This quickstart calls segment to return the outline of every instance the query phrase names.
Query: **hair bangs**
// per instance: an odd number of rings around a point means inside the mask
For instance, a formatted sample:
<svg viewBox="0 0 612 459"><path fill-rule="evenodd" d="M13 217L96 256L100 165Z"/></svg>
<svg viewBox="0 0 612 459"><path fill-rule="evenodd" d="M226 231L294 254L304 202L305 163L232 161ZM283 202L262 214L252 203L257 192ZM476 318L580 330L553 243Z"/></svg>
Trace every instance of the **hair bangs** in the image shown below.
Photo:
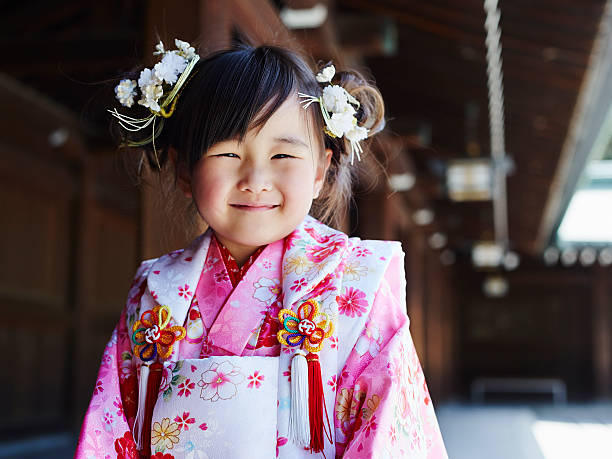
<svg viewBox="0 0 612 459"><path fill-rule="evenodd" d="M176 147L186 153L190 168L194 165L208 149L218 142L233 139L241 141L249 130L260 128L287 99L290 95L309 86L308 77L314 82L314 78L302 69L288 56L271 47L260 47L225 51L212 56L196 65L194 79L181 97L183 105L178 113L190 113L190 118L182 120L179 114L174 121L178 131L175 137Z"/></svg>

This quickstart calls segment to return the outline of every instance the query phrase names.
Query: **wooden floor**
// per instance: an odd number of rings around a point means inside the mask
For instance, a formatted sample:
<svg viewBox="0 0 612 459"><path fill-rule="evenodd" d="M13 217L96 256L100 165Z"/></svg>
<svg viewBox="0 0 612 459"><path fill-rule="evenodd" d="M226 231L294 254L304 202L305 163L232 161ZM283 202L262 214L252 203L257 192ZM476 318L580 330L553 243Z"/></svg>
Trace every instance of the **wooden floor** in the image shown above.
<svg viewBox="0 0 612 459"><path fill-rule="evenodd" d="M609 459L612 448L612 402L598 403L557 405L542 404L534 405L479 405L454 403L439 405L436 412L450 459L567 459L585 458L594 459ZM76 439L72 434L64 433L36 437L0 444L0 457L9 459L30 459L44 457L48 459L62 459L73 457Z"/></svg>
<svg viewBox="0 0 612 459"><path fill-rule="evenodd" d="M13 459L32 459L44 457L46 459L68 459L73 457L76 444L76 435L69 433L58 433L50 435L40 435L9 442L0 443L0 458Z"/></svg>
<svg viewBox="0 0 612 459"><path fill-rule="evenodd" d="M606 403L554 405L489 405L449 404L438 406L437 411L438 419L450 459L558 459L581 458L598 459L609 458L612 450L612 402Z"/></svg>

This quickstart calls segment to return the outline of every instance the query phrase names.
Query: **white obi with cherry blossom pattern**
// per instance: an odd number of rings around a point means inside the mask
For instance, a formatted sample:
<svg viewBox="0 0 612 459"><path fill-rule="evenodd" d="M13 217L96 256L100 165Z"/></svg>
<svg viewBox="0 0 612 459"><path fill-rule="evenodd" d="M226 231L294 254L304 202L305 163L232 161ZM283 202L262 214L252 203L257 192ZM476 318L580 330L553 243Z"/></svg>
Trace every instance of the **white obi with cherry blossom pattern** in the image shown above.
<svg viewBox="0 0 612 459"><path fill-rule="evenodd" d="M279 357L259 357L219 356L200 359L179 360L173 370L173 377L182 381L180 388L160 396L154 408L151 433L151 452L164 451L176 458L240 459L275 458L277 451L277 389Z"/></svg>

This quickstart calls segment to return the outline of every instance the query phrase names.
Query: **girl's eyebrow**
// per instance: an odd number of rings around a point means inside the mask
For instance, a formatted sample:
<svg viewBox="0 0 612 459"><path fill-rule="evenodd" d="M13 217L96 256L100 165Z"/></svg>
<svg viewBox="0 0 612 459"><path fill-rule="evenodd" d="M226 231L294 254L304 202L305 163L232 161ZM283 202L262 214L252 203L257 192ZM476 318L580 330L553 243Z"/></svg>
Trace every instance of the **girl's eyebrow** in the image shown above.
<svg viewBox="0 0 612 459"><path fill-rule="evenodd" d="M288 136L275 137L273 140L276 143L283 143L293 145L301 146L306 148L310 148L308 144L302 140L300 138L288 135Z"/></svg>

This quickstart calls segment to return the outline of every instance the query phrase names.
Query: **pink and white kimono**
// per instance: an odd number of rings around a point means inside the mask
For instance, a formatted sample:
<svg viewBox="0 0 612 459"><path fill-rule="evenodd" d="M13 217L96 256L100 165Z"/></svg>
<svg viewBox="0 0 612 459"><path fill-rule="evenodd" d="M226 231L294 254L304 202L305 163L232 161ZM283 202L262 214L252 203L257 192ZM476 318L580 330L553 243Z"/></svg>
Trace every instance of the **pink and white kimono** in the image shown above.
<svg viewBox="0 0 612 459"><path fill-rule="evenodd" d="M131 328L142 312L164 304L172 310L170 324L185 326L186 338L175 344L171 357L163 362L162 382L154 409L150 435L153 458L306 458L314 455L288 438L292 347L281 346L276 338L280 308L296 309L306 299L316 299L325 313L334 320L334 334L326 340L319 354L327 415L331 423L333 444L325 440L324 457L364 458L369 457L447 458L427 386L409 331L405 299L404 255L398 242L353 239L307 216L297 229L286 238L267 245L234 289L210 229L192 242L189 247L140 264L126 306L106 348L93 396L84 420L76 458L138 458L132 432L136 411L138 377L142 363L135 351Z"/></svg>

